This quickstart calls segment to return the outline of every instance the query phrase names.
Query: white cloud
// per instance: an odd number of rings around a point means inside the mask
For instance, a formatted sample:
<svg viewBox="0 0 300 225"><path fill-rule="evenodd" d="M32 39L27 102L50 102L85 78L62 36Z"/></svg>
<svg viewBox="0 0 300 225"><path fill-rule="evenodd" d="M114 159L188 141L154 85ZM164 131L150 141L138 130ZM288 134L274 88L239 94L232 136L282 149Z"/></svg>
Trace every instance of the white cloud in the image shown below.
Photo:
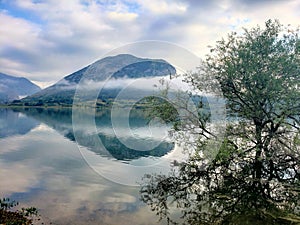
<svg viewBox="0 0 300 225"><path fill-rule="evenodd" d="M170 0L138 0L138 3L143 7L145 11L148 11L153 14L159 15L174 14L176 15L185 13L187 9L187 4L183 2Z"/></svg>
<svg viewBox="0 0 300 225"><path fill-rule="evenodd" d="M1 163L1 169L0 178L2 182L0 194L2 196L8 196L13 193L18 192L26 192L32 186L38 183L38 175L30 168L29 168L25 165L20 165L22 164L17 165L9 166L3 163ZM8 177L14 179L7 179Z"/></svg>
<svg viewBox="0 0 300 225"><path fill-rule="evenodd" d="M282 1L269 1L229 0L219 1L171 0L156 0L96 1L92 0L88 1L72 0L61 1L51 0L43 1L20 0L2 2L4 6L0 13L0 33L5 35L0 35L0 63L1 71L15 75L24 76L45 86L45 82L52 83L73 72L97 60L108 51L125 44L147 39L167 41L175 43L187 48L199 56L203 56L208 51L207 46L212 45L233 29L239 30L243 26L253 27L257 24L263 24L268 18L278 18L282 23L297 25L300 14L300 2L296 0Z"/></svg>
<svg viewBox="0 0 300 225"><path fill-rule="evenodd" d="M109 18L113 20L120 21L126 21L130 22L136 19L139 16L135 13L121 13L115 12L112 12L108 13Z"/></svg>

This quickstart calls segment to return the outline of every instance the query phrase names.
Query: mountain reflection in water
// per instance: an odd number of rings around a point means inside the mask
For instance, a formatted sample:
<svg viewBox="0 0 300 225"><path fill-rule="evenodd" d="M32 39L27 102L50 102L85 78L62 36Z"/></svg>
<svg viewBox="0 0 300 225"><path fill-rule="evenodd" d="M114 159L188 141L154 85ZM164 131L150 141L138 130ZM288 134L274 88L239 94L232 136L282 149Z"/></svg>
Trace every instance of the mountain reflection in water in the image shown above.
<svg viewBox="0 0 300 225"><path fill-rule="evenodd" d="M95 114L94 109L78 109L80 112L80 130L77 130L75 139L72 121L72 108L66 108L61 109L55 108L16 108L12 110L16 113L22 113L32 120L41 122L54 129L72 141L76 141L80 145L86 147L90 150L101 156L123 161L126 162L143 157L160 157L168 153L174 148L174 144L165 140L156 140L160 143L151 150L138 150L130 148L123 144L115 134L112 126L110 110L106 109L97 109ZM130 127L131 129L141 132L137 139L132 137L125 131L123 132L125 136L126 142L132 143L138 141L144 144L145 148L153 142L155 137L144 136L143 132L148 126L148 121L141 112L137 110L131 114L129 119ZM98 133L92 132L94 124L90 124L87 118L92 117L95 119L95 123ZM168 131L166 131L157 126L157 133L161 132L161 136ZM99 137L103 146L99 146L95 143L99 142ZM122 123L117 129L122 130ZM159 133L157 138L160 138Z"/></svg>
<svg viewBox="0 0 300 225"><path fill-rule="evenodd" d="M92 109L81 110L78 114L72 115L72 108L19 108L9 109L1 108L0 113L0 197L8 197L20 202L21 207L34 206L40 210L41 220L45 224L62 224L66 225L83 224L95 225L100 224L158 224L157 219L147 206L139 200L139 187L122 185L122 182L116 182L120 178L125 183L130 178L130 183L139 184L146 170L150 173L158 171L168 172L170 168L170 161L179 158L173 149L174 145L165 138L155 149L144 151L128 148L115 135L111 123L110 112L106 110L97 110L96 115ZM134 112L130 115L129 122L133 133L139 135L129 136L127 131L123 130L122 126L118 127L122 140L136 140L140 138L141 142L145 142L145 147L156 141L160 141L160 136L168 132L160 126L152 126L154 134L149 136L147 120L139 112ZM84 159L83 153L97 159L103 173L96 173ZM78 116L80 120L79 129L74 129L72 116ZM91 118L95 119L96 129L92 127ZM95 145L100 139L103 146Z"/></svg>
<svg viewBox="0 0 300 225"><path fill-rule="evenodd" d="M24 114L17 112L13 112L12 110L5 108L0 108L0 138L3 138L16 135L23 135L27 133L31 130L39 125L40 123L36 120L32 118L28 118L24 116Z"/></svg>

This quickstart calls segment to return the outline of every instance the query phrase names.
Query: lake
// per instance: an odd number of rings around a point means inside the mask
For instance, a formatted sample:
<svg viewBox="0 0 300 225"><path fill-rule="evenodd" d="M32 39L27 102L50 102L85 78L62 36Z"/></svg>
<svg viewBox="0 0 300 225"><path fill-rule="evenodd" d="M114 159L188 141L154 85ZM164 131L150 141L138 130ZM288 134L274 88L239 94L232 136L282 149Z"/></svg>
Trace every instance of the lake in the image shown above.
<svg viewBox="0 0 300 225"><path fill-rule="evenodd" d="M12 109L0 108L0 176L1 180L0 197L8 197L19 202L21 207L34 206L38 208L41 215L41 221L37 224L60 224L64 225L85 224L160 224L154 213L143 203L139 199L139 185L144 174L155 173L167 173L170 169L170 162L182 157L181 151L168 138L168 126L157 121L149 121L137 110L127 115L123 109L114 112L113 117L109 110L88 108L73 110L69 108L62 109L52 108L18 108Z"/></svg>

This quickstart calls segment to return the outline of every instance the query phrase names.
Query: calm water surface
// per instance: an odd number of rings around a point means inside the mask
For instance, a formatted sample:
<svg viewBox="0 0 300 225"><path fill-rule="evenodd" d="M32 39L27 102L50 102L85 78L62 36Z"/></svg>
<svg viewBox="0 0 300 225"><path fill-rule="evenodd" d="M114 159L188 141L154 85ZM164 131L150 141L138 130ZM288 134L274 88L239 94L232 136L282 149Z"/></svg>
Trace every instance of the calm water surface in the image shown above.
<svg viewBox="0 0 300 225"><path fill-rule="evenodd" d="M159 224L158 219L152 211L139 200L139 183L145 173L160 172L167 172L171 161L181 156L180 151L166 138L167 128L161 124L152 123L150 132L148 122L137 112L130 115L129 122L131 133L127 130L121 119L119 121L120 126L112 128L110 112L100 109L96 113L92 110L82 110L72 115L72 109L11 109L1 108L0 113L0 197L8 197L20 202L22 207L35 206L40 210L41 222L66 225L71 224L115 224ZM147 151L132 149L133 144L137 142L137 149L144 145ZM148 151L147 146L156 146ZM116 137L114 129L118 129ZM74 117L77 122L74 127ZM120 111L120 118L122 117L122 111ZM130 147L125 147L128 142Z"/></svg>

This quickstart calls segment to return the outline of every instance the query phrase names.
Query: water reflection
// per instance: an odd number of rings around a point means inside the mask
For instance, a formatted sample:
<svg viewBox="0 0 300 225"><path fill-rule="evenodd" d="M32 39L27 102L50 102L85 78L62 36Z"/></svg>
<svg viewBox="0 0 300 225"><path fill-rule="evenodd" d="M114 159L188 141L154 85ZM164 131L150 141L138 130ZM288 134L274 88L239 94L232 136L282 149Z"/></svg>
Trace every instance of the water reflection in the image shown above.
<svg viewBox="0 0 300 225"><path fill-rule="evenodd" d="M0 139L0 177L1 181L0 196L7 196L20 202L22 207L33 206L39 208L42 216L41 221L47 224L81 224L156 224L157 220L149 210L139 199L139 188L121 185L110 181L100 176L92 170L83 159L74 140L72 125L71 110L45 109L18 109L1 114L1 121L7 121L6 124L2 123L1 132L5 133L3 127L13 124L18 115L23 122L19 120L18 126L30 127L20 135L9 135L17 132L9 132L5 137ZM81 143L85 151L97 156L90 144L89 135L91 135L89 127L83 127L82 132L86 141ZM105 112L98 112L100 118L99 122L103 128L100 136L111 132L108 127L109 122L105 118ZM126 158L145 157L145 156L117 156L123 159ZM118 168L108 168L111 172L118 171ZM137 118L136 123L142 125L141 121Z"/></svg>
<svg viewBox="0 0 300 225"><path fill-rule="evenodd" d="M152 133L150 137L147 134L148 120L143 115L143 114L136 111L132 113L129 119L130 126L138 135L138 139L129 135L125 128L123 129L121 124L117 125L120 131L122 136L121 138L125 138L127 143L131 143L132 146L142 143L146 147L152 144L157 138L159 143L152 150L141 151L130 148L120 141L120 137L116 137L114 129L112 126L111 117L111 112L106 109L97 110L95 114L94 109L80 109L78 114L80 122L79 129L76 130L76 138L73 130L72 117L72 110L69 108L60 109L50 108L18 108L14 110L15 114L20 112L31 118L33 118L46 124L54 129L72 141L76 141L80 145L87 148L92 151L101 156L124 161L128 161L141 158L142 157L160 157L165 155L174 148L174 144L165 140L161 140L161 137L166 135L167 129L157 126L155 132ZM97 145L99 137L103 146ZM95 124L90 124L90 119L95 120ZM97 132L93 131L96 124Z"/></svg>
<svg viewBox="0 0 300 225"><path fill-rule="evenodd" d="M14 135L23 135L27 133L34 128L39 125L39 122L32 118L28 118L24 116L24 114L17 112L13 112L12 110L5 108L0 108L0 138L8 137Z"/></svg>

